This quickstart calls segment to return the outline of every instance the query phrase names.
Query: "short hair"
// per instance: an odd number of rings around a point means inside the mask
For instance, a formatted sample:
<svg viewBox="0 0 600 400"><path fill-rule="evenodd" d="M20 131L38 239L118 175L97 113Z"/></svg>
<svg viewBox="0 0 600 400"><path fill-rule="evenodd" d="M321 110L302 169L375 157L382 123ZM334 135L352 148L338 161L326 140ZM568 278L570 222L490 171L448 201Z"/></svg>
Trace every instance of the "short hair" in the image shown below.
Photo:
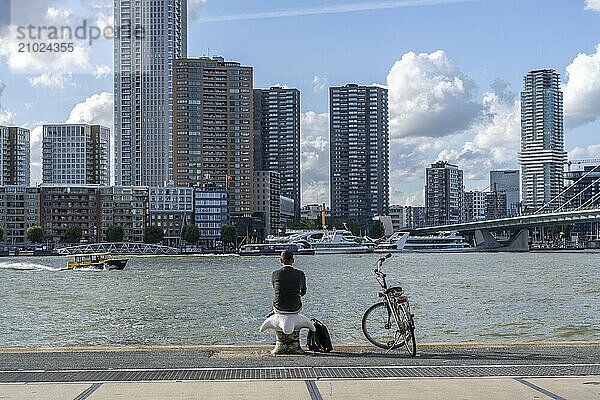
<svg viewBox="0 0 600 400"><path fill-rule="evenodd" d="M293 253L289 250L283 250L280 257L285 262L283 263L288 263L293 262Z"/></svg>

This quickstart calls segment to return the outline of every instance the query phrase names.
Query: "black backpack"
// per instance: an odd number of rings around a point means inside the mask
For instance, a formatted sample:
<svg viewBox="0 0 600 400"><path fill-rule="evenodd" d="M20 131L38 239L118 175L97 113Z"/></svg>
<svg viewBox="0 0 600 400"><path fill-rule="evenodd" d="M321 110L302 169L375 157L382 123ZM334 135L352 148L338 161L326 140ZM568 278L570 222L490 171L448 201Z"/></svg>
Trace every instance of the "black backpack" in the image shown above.
<svg viewBox="0 0 600 400"><path fill-rule="evenodd" d="M314 352L329 352L333 349L330 335L327 328L323 323L316 319L312 317L312 321L315 327L315 331L309 330L307 337L307 345L308 349Z"/></svg>

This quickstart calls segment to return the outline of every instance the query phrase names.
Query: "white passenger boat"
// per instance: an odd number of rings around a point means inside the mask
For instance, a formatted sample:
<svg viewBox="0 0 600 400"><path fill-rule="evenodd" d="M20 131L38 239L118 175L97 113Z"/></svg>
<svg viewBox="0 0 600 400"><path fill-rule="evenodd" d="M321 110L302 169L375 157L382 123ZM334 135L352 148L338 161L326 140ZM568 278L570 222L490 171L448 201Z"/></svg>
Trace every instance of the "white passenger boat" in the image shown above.
<svg viewBox="0 0 600 400"><path fill-rule="evenodd" d="M312 245L316 254L348 254L369 253L374 251L375 244L369 237L360 237L354 236L349 230L334 230L318 230L298 232L286 237L269 238L265 241L273 243L293 243L299 241L306 241Z"/></svg>
<svg viewBox="0 0 600 400"><path fill-rule="evenodd" d="M472 248L466 240L457 231L441 232L437 235L419 236L414 236L407 232L396 232L389 238L379 243L374 251L379 252L460 252L471 251Z"/></svg>

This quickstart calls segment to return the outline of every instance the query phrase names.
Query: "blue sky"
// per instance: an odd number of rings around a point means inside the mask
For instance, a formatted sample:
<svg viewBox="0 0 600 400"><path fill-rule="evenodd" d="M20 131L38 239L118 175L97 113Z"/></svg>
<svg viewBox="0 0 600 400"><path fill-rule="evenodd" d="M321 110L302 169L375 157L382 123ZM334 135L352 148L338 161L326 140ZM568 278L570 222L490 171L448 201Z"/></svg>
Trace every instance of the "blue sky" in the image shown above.
<svg viewBox="0 0 600 400"><path fill-rule="evenodd" d="M523 75L530 69L554 68L561 74L565 92L566 149L574 159L600 157L600 50L600 0L478 0L466 1L422 0L358 1L190 0L190 14L196 18L189 22L188 56L219 55L254 67L256 88L279 84L299 88L302 93L302 135L303 203L327 200L328 138L328 86L349 83L388 85L390 91L391 167L392 203L421 203L424 168L441 157L464 168L467 189L485 188L489 168L517 168L516 154L519 146L519 95ZM39 125L44 122L79 121L112 124L112 41L100 38L91 46L77 42L74 54L17 54L15 33L6 30L0 33L0 120L34 128L34 178L39 175ZM83 18L101 27L112 24L112 0L31 0L28 12L13 9L12 24L80 24Z"/></svg>

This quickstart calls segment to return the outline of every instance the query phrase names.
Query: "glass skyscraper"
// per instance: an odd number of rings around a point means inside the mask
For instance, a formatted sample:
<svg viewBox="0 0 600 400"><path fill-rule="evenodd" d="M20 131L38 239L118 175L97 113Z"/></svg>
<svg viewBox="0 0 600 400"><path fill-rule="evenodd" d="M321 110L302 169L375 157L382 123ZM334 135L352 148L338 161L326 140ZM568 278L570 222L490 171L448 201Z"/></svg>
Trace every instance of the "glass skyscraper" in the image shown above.
<svg viewBox="0 0 600 400"><path fill-rule="evenodd" d="M389 160L388 89L376 86L360 86L353 83L340 87L330 87L330 183L332 219L342 221L353 220L365 222L375 216L389 214Z"/></svg>
<svg viewBox="0 0 600 400"><path fill-rule="evenodd" d="M185 57L187 52L187 0L115 0L115 25L117 29L115 44L115 144L116 160L115 164L117 185L136 185L161 186L172 179L173 151L173 128L172 123L173 91L173 59Z"/></svg>
<svg viewBox="0 0 600 400"><path fill-rule="evenodd" d="M563 101L563 94L560 88L560 75L551 69L532 70L524 76L524 88L521 94L521 149L519 156L522 172L522 204L525 212L534 211L549 203L547 209L553 209L560 205L561 200L559 196L564 187L563 178L564 165L567 159L567 154L564 150Z"/></svg>

